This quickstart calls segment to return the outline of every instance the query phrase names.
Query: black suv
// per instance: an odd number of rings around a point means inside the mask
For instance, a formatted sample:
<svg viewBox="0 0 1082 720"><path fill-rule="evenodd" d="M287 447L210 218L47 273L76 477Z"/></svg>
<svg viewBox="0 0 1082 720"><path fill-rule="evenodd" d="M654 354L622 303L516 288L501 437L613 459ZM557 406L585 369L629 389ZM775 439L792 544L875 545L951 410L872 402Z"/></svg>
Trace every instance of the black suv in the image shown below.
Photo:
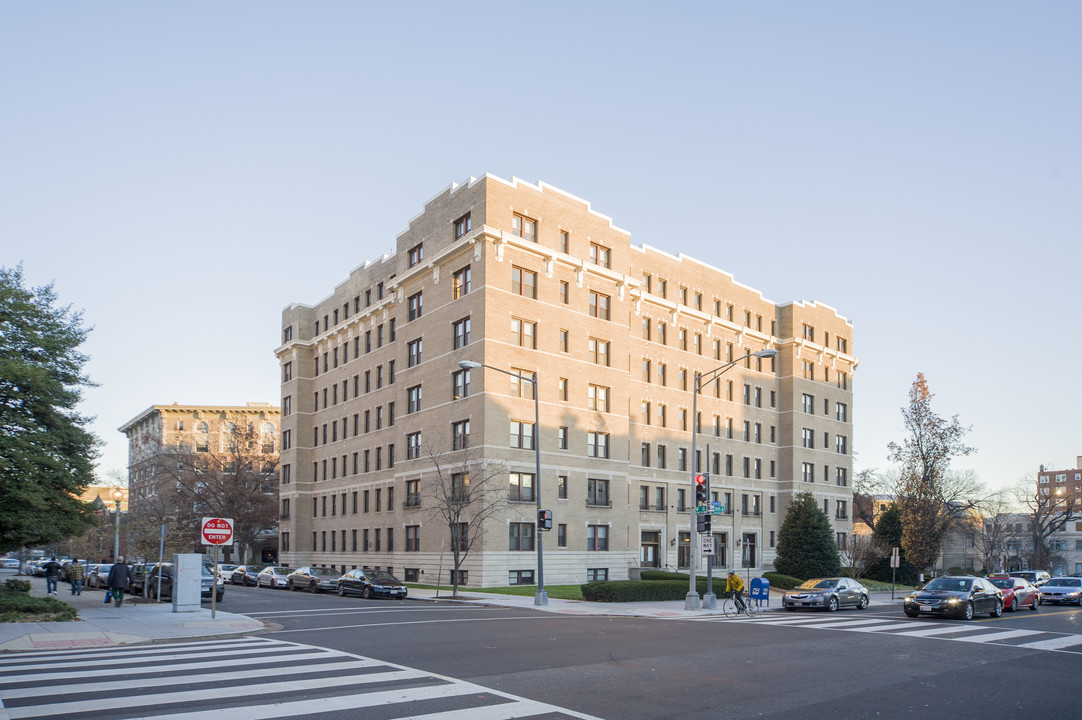
<svg viewBox="0 0 1082 720"><path fill-rule="evenodd" d="M160 599L171 599L173 586L173 563L157 563L146 567L145 577L146 597L155 600L159 599L158 588L160 575ZM212 572L201 564L202 573L201 582L201 598L210 600L213 579ZM224 584L220 579L217 583L216 602L222 603L224 595Z"/></svg>

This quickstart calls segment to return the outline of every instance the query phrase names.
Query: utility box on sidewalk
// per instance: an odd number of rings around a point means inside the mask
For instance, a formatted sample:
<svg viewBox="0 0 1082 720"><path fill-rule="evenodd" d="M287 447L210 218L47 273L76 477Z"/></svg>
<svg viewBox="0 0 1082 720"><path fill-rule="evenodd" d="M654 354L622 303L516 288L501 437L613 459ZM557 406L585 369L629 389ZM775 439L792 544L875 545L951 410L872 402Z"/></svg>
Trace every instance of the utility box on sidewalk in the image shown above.
<svg viewBox="0 0 1082 720"><path fill-rule="evenodd" d="M172 596L173 612L195 612L200 611L202 566L202 554L175 554L173 558L173 581Z"/></svg>

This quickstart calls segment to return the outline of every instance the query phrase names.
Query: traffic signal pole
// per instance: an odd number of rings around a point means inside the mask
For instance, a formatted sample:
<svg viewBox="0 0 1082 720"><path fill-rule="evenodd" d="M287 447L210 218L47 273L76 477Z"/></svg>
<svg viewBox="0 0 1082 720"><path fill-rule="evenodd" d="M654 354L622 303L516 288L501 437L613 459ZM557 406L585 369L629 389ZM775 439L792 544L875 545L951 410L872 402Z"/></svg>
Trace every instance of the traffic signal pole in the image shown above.
<svg viewBox="0 0 1082 720"><path fill-rule="evenodd" d="M702 599L702 605L704 609L717 609L717 599L713 589L713 576L712 572L713 564L713 555L708 556L704 556L704 563L706 567L707 587ZM710 507L710 513L706 527L708 535L713 543L712 533L710 535L711 525L709 519L712 519L713 507L710 497L710 475L709 471L705 473L706 479L705 483L707 500ZM708 470L710 461L710 446L708 442L705 454Z"/></svg>
<svg viewBox="0 0 1082 720"><path fill-rule="evenodd" d="M685 610L698 610L702 608L702 603L697 591L696 582L696 557L699 550L696 546L698 518L697 510L690 514L691 518L689 530L689 590L685 599ZM698 491L696 442L698 431L696 424L698 419L697 408L697 399L700 391L701 375L697 370L694 374L693 389L692 426L691 460L693 485L693 490L697 495Z"/></svg>

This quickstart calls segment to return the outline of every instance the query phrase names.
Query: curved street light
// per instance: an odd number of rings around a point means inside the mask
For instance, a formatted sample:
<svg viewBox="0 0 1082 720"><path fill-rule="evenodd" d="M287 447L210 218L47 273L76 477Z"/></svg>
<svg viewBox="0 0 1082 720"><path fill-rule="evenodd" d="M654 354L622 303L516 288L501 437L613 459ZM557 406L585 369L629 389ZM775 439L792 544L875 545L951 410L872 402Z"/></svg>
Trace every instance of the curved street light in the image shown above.
<svg viewBox="0 0 1082 720"><path fill-rule="evenodd" d="M538 606L548 606L548 597L544 586L542 532L540 525L541 497L541 469L540 448L539 393L538 379L536 371L530 377L482 363L463 360L458 363L460 368L465 369L488 368L517 378L521 381L529 382L533 387L533 393L535 409L535 419L533 437L533 443L535 451L535 471L534 490L538 520L535 524L535 536L537 559L537 589L535 593L534 604Z"/></svg>
<svg viewBox="0 0 1082 720"><path fill-rule="evenodd" d="M736 365L752 357L759 358L773 358L778 354L777 350L770 348L754 352L749 352L743 356L706 373L695 372L693 389L691 464L692 470L691 474L692 498L694 498L695 486L695 477L698 472L697 464L696 441L699 430L698 424L697 401L704 380L713 380ZM693 542L689 548L689 590L685 602L685 610L701 609L705 600L709 609L716 607L716 599L712 592L712 587L708 586L707 592L701 601L696 586L696 549ZM690 517L689 540L695 536L698 513L689 513ZM708 564L708 578L712 579L711 568ZM707 466L709 469L709 458L707 458Z"/></svg>

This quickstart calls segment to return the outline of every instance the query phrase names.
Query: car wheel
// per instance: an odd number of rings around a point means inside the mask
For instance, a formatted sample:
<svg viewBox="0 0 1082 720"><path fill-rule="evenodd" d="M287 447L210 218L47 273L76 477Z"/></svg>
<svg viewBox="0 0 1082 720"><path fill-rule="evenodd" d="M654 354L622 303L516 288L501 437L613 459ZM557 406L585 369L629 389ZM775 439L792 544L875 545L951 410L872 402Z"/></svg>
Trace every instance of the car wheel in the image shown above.
<svg viewBox="0 0 1082 720"><path fill-rule="evenodd" d="M292 592L297 590L298 589L295 584L291 581L290 580L287 584L287 589Z"/></svg>
<svg viewBox="0 0 1082 720"><path fill-rule="evenodd" d="M833 612L837 610L839 605L837 597L831 597L826 608L827 612Z"/></svg>
<svg viewBox="0 0 1082 720"><path fill-rule="evenodd" d="M968 621L973 619L974 615L974 607L972 601L966 603L963 609L963 613L962 618Z"/></svg>
<svg viewBox="0 0 1082 720"><path fill-rule="evenodd" d="M309 584L308 590L310 593L315 594L318 592L317 587L317 583L314 581Z"/></svg>
<svg viewBox="0 0 1082 720"><path fill-rule="evenodd" d="M858 604L857 607L858 610L863 610L867 608L869 604L869 599L867 595L862 595Z"/></svg>
<svg viewBox="0 0 1082 720"><path fill-rule="evenodd" d="M337 589L337 593L340 597L344 597L346 596L346 592L344 587L342 586L338 586Z"/></svg>
<svg viewBox="0 0 1082 720"><path fill-rule="evenodd" d="M920 615L919 614L918 612L909 610L904 611L906 615L907 616L911 618L916 618Z"/></svg>
<svg viewBox="0 0 1082 720"><path fill-rule="evenodd" d="M365 599L372 599L372 591L369 586L365 586L362 593L362 597Z"/></svg>
<svg viewBox="0 0 1082 720"><path fill-rule="evenodd" d="M997 618L1002 616L1004 611L1004 606L1002 600L997 601L991 613L989 613L990 617Z"/></svg>
<svg viewBox="0 0 1082 720"><path fill-rule="evenodd" d="M1038 603L1036 598L1035 598L1032 604L1030 610L1036 612L1038 609Z"/></svg>

